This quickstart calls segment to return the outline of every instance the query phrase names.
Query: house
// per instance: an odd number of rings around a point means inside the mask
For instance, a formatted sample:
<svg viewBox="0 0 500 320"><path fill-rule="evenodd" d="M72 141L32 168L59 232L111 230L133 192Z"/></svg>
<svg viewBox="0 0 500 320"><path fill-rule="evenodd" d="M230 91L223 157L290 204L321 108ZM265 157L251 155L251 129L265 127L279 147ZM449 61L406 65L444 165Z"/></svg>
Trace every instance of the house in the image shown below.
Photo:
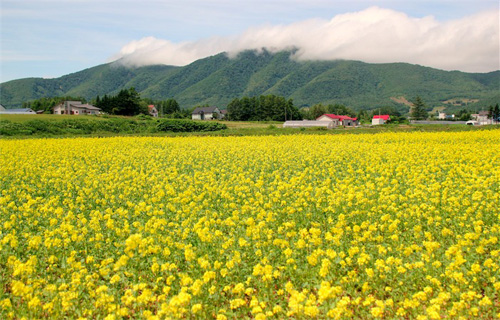
<svg viewBox="0 0 500 320"><path fill-rule="evenodd" d="M192 119L195 120L205 120L220 119L221 117L221 111L216 107L197 107L192 113Z"/></svg>
<svg viewBox="0 0 500 320"><path fill-rule="evenodd" d="M481 111L477 114L471 114L472 121L473 120L475 120L478 124L479 125L483 125L492 124L492 119L489 119L489 112L487 111Z"/></svg>
<svg viewBox="0 0 500 320"><path fill-rule="evenodd" d="M148 105L148 111L150 115L154 117L158 117L158 111L154 105Z"/></svg>
<svg viewBox="0 0 500 320"><path fill-rule="evenodd" d="M317 118L316 121L330 121L334 123L334 126L357 126L358 122L357 118L353 118L348 116L331 114L323 114L323 115Z"/></svg>
<svg viewBox="0 0 500 320"><path fill-rule="evenodd" d="M284 128L299 128L318 127L322 127L328 129L333 129L335 126L334 121L319 121L307 120L303 120L301 121L286 121L283 125Z"/></svg>
<svg viewBox="0 0 500 320"><path fill-rule="evenodd" d="M54 107L54 114L60 114L77 115L100 114L101 109L92 105L86 104L82 104L81 101L64 101L64 102Z"/></svg>
<svg viewBox="0 0 500 320"><path fill-rule="evenodd" d="M448 115L447 114L443 112L439 112L438 117L439 120L453 120L455 119L455 115L454 114Z"/></svg>
<svg viewBox="0 0 500 320"><path fill-rule="evenodd" d="M381 125L385 124L389 121L391 120L390 117L390 115L374 115L372 119L372 125Z"/></svg>
<svg viewBox="0 0 500 320"><path fill-rule="evenodd" d="M13 109L5 109L2 105L2 107L0 110L0 114L36 114L36 112L29 108Z"/></svg>
<svg viewBox="0 0 500 320"><path fill-rule="evenodd" d="M489 111L480 111L478 115L477 119L480 125L484 125L491 124L492 122L490 118L489 120L490 113L489 115Z"/></svg>

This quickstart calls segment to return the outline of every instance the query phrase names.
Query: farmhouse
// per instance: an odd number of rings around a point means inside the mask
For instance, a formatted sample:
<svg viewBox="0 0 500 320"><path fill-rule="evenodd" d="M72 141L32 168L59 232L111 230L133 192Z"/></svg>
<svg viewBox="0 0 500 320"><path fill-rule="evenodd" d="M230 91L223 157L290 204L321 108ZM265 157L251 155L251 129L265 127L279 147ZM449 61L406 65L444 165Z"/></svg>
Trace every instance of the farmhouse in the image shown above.
<svg viewBox="0 0 500 320"><path fill-rule="evenodd" d="M358 121L357 118L353 118L348 116L331 114L323 114L323 115L317 118L316 121L329 121L333 122L334 126L354 126L358 125Z"/></svg>
<svg viewBox="0 0 500 320"><path fill-rule="evenodd" d="M54 107L54 114L60 114L77 115L100 114L101 109L92 105L86 104L82 104L81 101L64 101L64 102Z"/></svg>
<svg viewBox="0 0 500 320"><path fill-rule="evenodd" d="M154 117L158 117L158 111L154 105L148 105L148 111L150 115Z"/></svg>
<svg viewBox="0 0 500 320"><path fill-rule="evenodd" d="M449 115L444 112L439 112L438 115L438 119L441 120L453 120L455 119L455 115L453 114Z"/></svg>
<svg viewBox="0 0 500 320"><path fill-rule="evenodd" d="M372 119L372 125L382 125L387 123L387 122L391 120L389 115L374 115Z"/></svg>
<svg viewBox="0 0 500 320"><path fill-rule="evenodd" d="M207 120L220 119L222 118L222 114L220 110L216 107L197 107L192 113L192 119L195 120Z"/></svg>
<svg viewBox="0 0 500 320"><path fill-rule="evenodd" d="M477 114L471 114L471 117L472 119L477 121L479 125L483 125L492 124L492 119L489 119L489 112L487 111L481 111Z"/></svg>

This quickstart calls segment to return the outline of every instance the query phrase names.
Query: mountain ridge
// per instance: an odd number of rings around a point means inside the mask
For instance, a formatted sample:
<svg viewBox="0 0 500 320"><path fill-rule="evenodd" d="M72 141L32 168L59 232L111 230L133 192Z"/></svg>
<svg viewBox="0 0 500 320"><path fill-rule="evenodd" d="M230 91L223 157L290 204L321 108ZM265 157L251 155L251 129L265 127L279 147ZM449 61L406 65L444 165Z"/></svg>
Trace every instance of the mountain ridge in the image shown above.
<svg viewBox="0 0 500 320"><path fill-rule="evenodd" d="M298 61L291 59L291 50L274 53L265 50L261 52L245 51L231 59L224 53L201 59L183 67L159 65L140 67L128 67L116 62L100 65L54 79L28 78L14 80L0 84L0 103L6 107L19 107L25 102L43 97L64 96L81 96L89 100L97 96L112 95L125 88L134 87L145 98L156 100L176 99L183 109L204 104L216 105L223 108L234 98L272 94L293 99L296 106L305 107L320 103L326 104L340 103L351 107L356 110L366 110L384 106L394 106L402 110L409 109L407 105L399 103L393 99L402 97L411 101L417 94L431 107L442 105L447 100L478 100L477 104L486 104L500 100L500 70L487 73L467 73L459 71L445 71L428 67L403 63L370 64L359 61L342 60L328 61ZM450 104L450 110L460 106Z"/></svg>

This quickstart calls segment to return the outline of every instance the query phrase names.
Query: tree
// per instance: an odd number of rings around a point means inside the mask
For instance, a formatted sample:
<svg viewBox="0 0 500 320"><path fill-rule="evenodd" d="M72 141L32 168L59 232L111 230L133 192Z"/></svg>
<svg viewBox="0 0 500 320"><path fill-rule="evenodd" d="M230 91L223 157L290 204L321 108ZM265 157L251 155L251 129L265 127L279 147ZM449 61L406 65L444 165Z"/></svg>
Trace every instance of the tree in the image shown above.
<svg viewBox="0 0 500 320"><path fill-rule="evenodd" d="M364 121L368 121L370 119L368 114L366 110L360 110L357 115L358 120L359 122Z"/></svg>
<svg viewBox="0 0 500 320"><path fill-rule="evenodd" d="M415 100L411 109L410 115L413 121L414 120L424 120L428 118L427 106L425 104L422 99L418 96L415 99Z"/></svg>
<svg viewBox="0 0 500 320"><path fill-rule="evenodd" d="M172 114L180 111L180 107L177 101L176 100L171 98L166 101L164 107L165 107L164 112L170 114Z"/></svg>
<svg viewBox="0 0 500 320"><path fill-rule="evenodd" d="M500 107L498 103L497 103L494 108L493 111L493 116L496 121L500 121Z"/></svg>
<svg viewBox="0 0 500 320"><path fill-rule="evenodd" d="M164 101L160 101L155 103L151 103L151 104L155 104L161 115L167 114L171 115L176 113L180 113L181 109L178 103L175 99L171 98Z"/></svg>
<svg viewBox="0 0 500 320"><path fill-rule="evenodd" d="M459 111L457 117L459 121L469 121L471 118L471 113L465 109L463 109Z"/></svg>
<svg viewBox="0 0 500 320"><path fill-rule="evenodd" d="M138 92L133 87L129 89L125 89L121 90L115 98L116 99L116 103L112 111L113 114L130 116L136 115L141 113L145 113L140 103L140 97Z"/></svg>
<svg viewBox="0 0 500 320"><path fill-rule="evenodd" d="M272 95L265 95L267 96L253 97L244 97L240 99L236 98L231 101L227 106L228 116L228 120L243 121L272 121L297 120L302 119L302 116L297 108L293 104L293 99L286 100L284 97Z"/></svg>
<svg viewBox="0 0 500 320"><path fill-rule="evenodd" d="M348 107L344 106L346 105L337 104L337 103L333 105L328 105L327 110L328 108L328 113L330 113L338 115L346 115L351 117L355 117L357 115L356 114L353 110Z"/></svg>
<svg viewBox="0 0 500 320"><path fill-rule="evenodd" d="M96 100L96 106L102 109L104 112L112 114L119 115L133 116L141 113L144 114L148 114L147 104L142 101L141 100L138 92L133 87L129 89L123 89L119 92L117 96L109 96L105 95L102 99Z"/></svg>
<svg viewBox="0 0 500 320"><path fill-rule="evenodd" d="M317 104L309 108L309 113L308 117L310 120L314 120L321 116L322 115L328 113L328 108L322 104Z"/></svg>

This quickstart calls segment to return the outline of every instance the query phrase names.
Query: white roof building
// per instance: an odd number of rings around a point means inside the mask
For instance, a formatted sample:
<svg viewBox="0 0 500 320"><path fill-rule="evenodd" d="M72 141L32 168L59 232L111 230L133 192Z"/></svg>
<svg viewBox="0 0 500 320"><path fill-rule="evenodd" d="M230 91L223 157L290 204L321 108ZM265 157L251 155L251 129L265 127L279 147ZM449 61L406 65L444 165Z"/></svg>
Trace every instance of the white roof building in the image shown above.
<svg viewBox="0 0 500 320"><path fill-rule="evenodd" d="M77 115L100 114L101 109L92 105L86 104L82 104L81 101L64 101L64 102L54 107L54 114L60 114Z"/></svg>
<svg viewBox="0 0 500 320"><path fill-rule="evenodd" d="M36 114L36 112L29 108L11 109L5 109L2 105L2 108L0 108L0 114Z"/></svg>

